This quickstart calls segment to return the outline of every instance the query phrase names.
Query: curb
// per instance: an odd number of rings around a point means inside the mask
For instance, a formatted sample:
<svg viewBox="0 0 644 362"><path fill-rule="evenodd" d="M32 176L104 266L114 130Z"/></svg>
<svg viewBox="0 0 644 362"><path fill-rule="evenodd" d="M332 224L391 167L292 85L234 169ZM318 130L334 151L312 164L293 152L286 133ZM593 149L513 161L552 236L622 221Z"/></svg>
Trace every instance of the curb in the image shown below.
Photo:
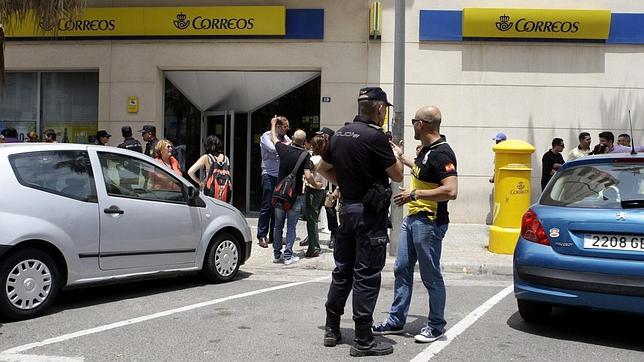
<svg viewBox="0 0 644 362"><path fill-rule="evenodd" d="M459 273L473 275L488 275L511 276L513 275L513 269L512 265L496 263L492 264L469 264L454 262L449 263L441 263L441 270L446 273Z"/></svg>
<svg viewBox="0 0 644 362"><path fill-rule="evenodd" d="M453 262L442 262L441 267L442 273L448 273L481 276L513 276L513 268L511 263L475 263ZM296 264L287 268L305 269L312 270L325 270L331 272L335 267L332 253L326 253L316 258L303 258ZM394 256L388 256L386 262L383 272L389 272L393 273L395 258ZM255 258L261 258L261 256L255 255ZM416 266L416 272L418 272L418 266Z"/></svg>

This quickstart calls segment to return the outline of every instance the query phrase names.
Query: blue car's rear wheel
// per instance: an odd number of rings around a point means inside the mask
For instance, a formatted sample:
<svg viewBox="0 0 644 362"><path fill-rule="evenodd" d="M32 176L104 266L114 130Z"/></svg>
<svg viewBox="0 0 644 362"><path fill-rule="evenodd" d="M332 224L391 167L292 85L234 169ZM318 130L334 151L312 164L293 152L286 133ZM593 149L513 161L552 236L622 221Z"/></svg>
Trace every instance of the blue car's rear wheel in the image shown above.
<svg viewBox="0 0 644 362"><path fill-rule="evenodd" d="M517 299L519 313L523 319L527 322L542 322L548 319L552 311L552 307L551 305L535 302L521 299Z"/></svg>

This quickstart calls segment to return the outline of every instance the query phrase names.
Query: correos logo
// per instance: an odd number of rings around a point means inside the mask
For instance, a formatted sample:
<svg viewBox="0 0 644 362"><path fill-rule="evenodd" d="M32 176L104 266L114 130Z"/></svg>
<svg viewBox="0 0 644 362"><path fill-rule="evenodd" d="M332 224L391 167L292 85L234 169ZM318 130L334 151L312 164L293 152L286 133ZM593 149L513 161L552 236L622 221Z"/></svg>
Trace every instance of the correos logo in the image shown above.
<svg viewBox="0 0 644 362"><path fill-rule="evenodd" d="M174 23L175 27L181 30L186 29L190 24L190 20L186 20L186 16L184 13L180 13L176 15L176 20L174 20Z"/></svg>
<svg viewBox="0 0 644 362"><path fill-rule="evenodd" d="M515 31L520 33L525 32L557 33L575 33L579 31L579 21L540 21L542 20L535 21L524 18L519 18L514 25ZM513 22L510 22L510 17L504 14L505 15L500 16L498 22L496 22L496 26L499 31L509 31L513 26Z"/></svg>
<svg viewBox="0 0 644 362"><path fill-rule="evenodd" d="M91 19L77 20L61 19L58 23L58 31L112 31L116 29L116 19ZM39 23L39 27L44 31L51 31L54 29L54 25L51 21L41 20Z"/></svg>
<svg viewBox="0 0 644 362"><path fill-rule="evenodd" d="M496 26L499 31L503 31L503 32L507 31L511 29L513 24L514 23L510 22L509 23L510 17L504 14L505 15L500 16L499 18L500 22L496 22Z"/></svg>
<svg viewBox="0 0 644 362"><path fill-rule="evenodd" d="M186 14L182 13L178 13L173 23L176 28L182 30L186 29L191 26L194 30L217 30L228 29L233 30L237 29L242 30L250 30L254 28L255 24L255 18L209 18L201 16L196 16L193 20L188 19Z"/></svg>

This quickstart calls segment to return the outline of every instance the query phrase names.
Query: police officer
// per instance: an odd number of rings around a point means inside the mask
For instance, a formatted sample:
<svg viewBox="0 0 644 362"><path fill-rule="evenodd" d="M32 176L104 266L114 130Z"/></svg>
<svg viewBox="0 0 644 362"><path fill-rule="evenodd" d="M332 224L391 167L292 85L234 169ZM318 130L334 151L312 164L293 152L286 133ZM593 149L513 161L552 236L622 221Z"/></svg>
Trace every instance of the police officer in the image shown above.
<svg viewBox="0 0 644 362"><path fill-rule="evenodd" d="M106 130L99 130L96 134L96 144L106 146L111 136Z"/></svg>
<svg viewBox="0 0 644 362"><path fill-rule="evenodd" d="M127 126L123 126L121 130L123 138L124 138L124 142L118 145L118 148L126 149L142 153L142 146L140 142L132 137L132 131L131 127Z"/></svg>
<svg viewBox="0 0 644 362"><path fill-rule="evenodd" d="M142 129L138 131L142 134L143 139L146 143L145 154L153 158L155 157L155 147L159 141L156 136L156 127L152 125L144 125Z"/></svg>
<svg viewBox="0 0 644 362"><path fill-rule="evenodd" d="M318 167L319 172L342 190L343 204L334 252L335 266L326 304L327 313L324 338L324 346L335 346L340 340L340 321L349 293L353 291L353 317L355 324L355 339L350 351L351 356L385 355L394 352L391 344L374 340L371 329L374 309L379 292L381 280L380 274L386 260L387 226L387 217L390 197L389 178L401 183L403 176L403 165L395 156L381 127L384 122L387 107L391 106L382 88L361 88L358 99L359 113L352 122L338 130L331 139L331 143Z"/></svg>

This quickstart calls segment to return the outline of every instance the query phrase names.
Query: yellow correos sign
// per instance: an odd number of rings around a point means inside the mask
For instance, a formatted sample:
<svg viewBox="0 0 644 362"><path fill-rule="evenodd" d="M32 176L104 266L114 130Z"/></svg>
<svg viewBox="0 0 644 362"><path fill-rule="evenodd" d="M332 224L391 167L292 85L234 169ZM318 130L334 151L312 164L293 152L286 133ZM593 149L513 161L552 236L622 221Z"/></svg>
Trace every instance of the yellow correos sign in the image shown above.
<svg viewBox="0 0 644 362"><path fill-rule="evenodd" d="M490 8L465 8L463 12L463 25L462 34L464 38L472 37L495 38L528 38L581 39L596 40L607 39L609 35L611 16L610 10L566 10L544 9L512 9Z"/></svg>
<svg viewBox="0 0 644 362"><path fill-rule="evenodd" d="M286 31L285 18L286 11L284 6L232 6L230 7L187 7L127 8L87 8L80 19L74 20L63 19L57 24L27 22L8 31L8 38L46 37L54 35L54 26L57 30L56 37L109 37L200 36L284 36Z"/></svg>

